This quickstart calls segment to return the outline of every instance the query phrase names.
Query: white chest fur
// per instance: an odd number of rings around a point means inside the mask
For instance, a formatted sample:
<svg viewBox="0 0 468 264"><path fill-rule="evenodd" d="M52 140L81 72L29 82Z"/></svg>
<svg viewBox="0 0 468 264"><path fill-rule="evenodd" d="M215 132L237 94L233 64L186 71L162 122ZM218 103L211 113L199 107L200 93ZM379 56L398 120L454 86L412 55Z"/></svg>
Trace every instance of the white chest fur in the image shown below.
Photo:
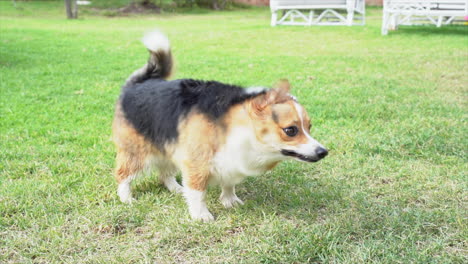
<svg viewBox="0 0 468 264"><path fill-rule="evenodd" d="M226 144L221 147L214 158L213 175L216 182L222 185L235 185L239 183L247 176L254 176L262 174L266 172L274 162L280 161L282 158L280 152L268 150L257 141L254 132L251 128L243 127L239 127L231 130L227 137Z"/></svg>

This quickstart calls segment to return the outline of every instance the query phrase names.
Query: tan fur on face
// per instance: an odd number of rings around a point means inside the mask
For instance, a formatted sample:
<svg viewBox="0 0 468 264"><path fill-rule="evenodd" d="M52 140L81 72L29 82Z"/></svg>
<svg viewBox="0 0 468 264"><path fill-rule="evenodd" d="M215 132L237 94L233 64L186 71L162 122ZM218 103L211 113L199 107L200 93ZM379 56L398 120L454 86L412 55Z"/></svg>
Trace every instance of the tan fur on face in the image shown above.
<svg viewBox="0 0 468 264"><path fill-rule="evenodd" d="M272 105L272 116L275 115L277 120L273 120L277 125L277 132L280 137L286 144L291 145L305 144L308 140L307 136L302 132L310 130L307 128L302 129L303 125L309 126L310 122L306 112L298 113L296 109L294 101L291 100L283 104ZM298 129L298 134L292 138L284 133L283 128L291 127L292 126L296 126Z"/></svg>
<svg viewBox="0 0 468 264"><path fill-rule="evenodd" d="M308 139L304 131L309 131L310 121L306 111L300 106L288 92L290 88L289 82L282 80L275 86L278 87L269 91L263 96L252 100L251 114L252 118L256 123L256 133L258 141L265 143L275 141L279 144L290 145L298 145L307 143ZM282 129L292 126L295 126L299 129L297 135L293 137L288 136ZM302 110L300 114L298 111L296 105Z"/></svg>

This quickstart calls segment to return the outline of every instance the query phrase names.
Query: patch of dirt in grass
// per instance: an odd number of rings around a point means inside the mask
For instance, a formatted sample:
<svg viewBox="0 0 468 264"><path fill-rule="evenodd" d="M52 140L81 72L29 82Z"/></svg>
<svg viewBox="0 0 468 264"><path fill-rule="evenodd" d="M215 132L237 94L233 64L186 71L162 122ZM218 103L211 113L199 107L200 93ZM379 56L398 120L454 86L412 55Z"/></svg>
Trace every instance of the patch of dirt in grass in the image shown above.
<svg viewBox="0 0 468 264"><path fill-rule="evenodd" d="M117 8L98 8L94 7L89 9L91 12L99 14L106 16L124 16L134 14L140 14L161 13L162 8L149 1L144 1L142 2L132 2L128 5L123 7Z"/></svg>
<svg viewBox="0 0 468 264"><path fill-rule="evenodd" d="M144 2L138 3L132 2L130 5L120 8L117 11L124 14L127 13L146 13L150 12L153 13L160 13L162 9L149 1L142 1Z"/></svg>

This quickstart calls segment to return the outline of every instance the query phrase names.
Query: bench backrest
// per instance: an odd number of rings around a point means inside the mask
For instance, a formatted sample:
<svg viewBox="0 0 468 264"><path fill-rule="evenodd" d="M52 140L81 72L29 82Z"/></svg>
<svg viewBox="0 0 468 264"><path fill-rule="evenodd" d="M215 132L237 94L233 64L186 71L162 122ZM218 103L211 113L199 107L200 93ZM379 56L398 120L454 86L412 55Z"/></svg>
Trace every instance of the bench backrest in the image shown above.
<svg viewBox="0 0 468 264"><path fill-rule="evenodd" d="M414 6L423 7L426 9L431 10L468 10L468 0L384 0L384 9L389 8L403 8L406 6Z"/></svg>
<svg viewBox="0 0 468 264"><path fill-rule="evenodd" d="M270 0L270 5L277 6L324 6L328 5L332 6L337 5L346 5L347 1L348 0Z"/></svg>
<svg viewBox="0 0 468 264"><path fill-rule="evenodd" d="M384 0L384 2L404 3L414 3L425 2L442 3L466 3L466 0Z"/></svg>
<svg viewBox="0 0 468 264"><path fill-rule="evenodd" d="M384 0L384 3L390 4L447 4L460 5L464 5L468 4L468 0Z"/></svg>

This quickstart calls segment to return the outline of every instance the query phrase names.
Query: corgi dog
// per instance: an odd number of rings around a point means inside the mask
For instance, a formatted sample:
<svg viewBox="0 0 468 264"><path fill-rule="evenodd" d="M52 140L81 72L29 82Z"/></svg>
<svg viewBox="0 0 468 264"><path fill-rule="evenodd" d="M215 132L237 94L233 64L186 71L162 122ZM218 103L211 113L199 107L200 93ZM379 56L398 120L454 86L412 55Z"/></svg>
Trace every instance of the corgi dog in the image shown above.
<svg viewBox="0 0 468 264"><path fill-rule="evenodd" d="M328 155L328 150L310 135L310 119L306 111L289 92L290 86L286 80L280 81L276 87L270 89L259 87L244 88L214 81L203 81L190 79L168 80L173 68L173 61L169 41L166 36L159 32L148 33L142 41L150 53L148 62L129 77L124 85L116 106L113 124L113 140L117 149L115 177L118 182L118 194L122 202L128 203L132 202L130 183L146 169L158 169L160 182L173 192L182 193L186 200L191 218L205 222L215 220L208 209L205 200L208 184L217 184L221 186L220 202L227 208L244 204L235 194L235 187L247 176L260 175L273 168L280 162L286 159L294 159L306 162L316 162ZM182 186L177 182L175 176L179 171L182 176Z"/></svg>

